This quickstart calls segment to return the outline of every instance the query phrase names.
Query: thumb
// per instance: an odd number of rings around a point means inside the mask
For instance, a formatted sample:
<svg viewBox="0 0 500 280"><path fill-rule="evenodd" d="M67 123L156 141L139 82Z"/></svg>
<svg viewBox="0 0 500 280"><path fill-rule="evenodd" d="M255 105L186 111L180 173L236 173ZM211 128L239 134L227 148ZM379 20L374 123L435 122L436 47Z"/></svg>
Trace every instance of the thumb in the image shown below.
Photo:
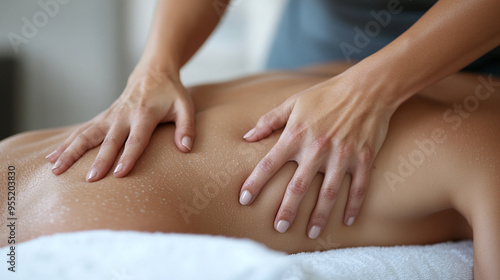
<svg viewBox="0 0 500 280"><path fill-rule="evenodd" d="M177 148L183 152L189 152L192 150L196 133L195 126L195 120L194 107L192 103L188 101L184 102L179 102L178 108L176 113L175 122L176 126L175 135L175 141Z"/></svg>
<svg viewBox="0 0 500 280"><path fill-rule="evenodd" d="M244 139L251 142L258 141L270 135L273 131L281 128L285 126L290 116L292 110L294 106L295 102L290 99L288 99L279 106L273 109L261 117L254 128L245 134Z"/></svg>

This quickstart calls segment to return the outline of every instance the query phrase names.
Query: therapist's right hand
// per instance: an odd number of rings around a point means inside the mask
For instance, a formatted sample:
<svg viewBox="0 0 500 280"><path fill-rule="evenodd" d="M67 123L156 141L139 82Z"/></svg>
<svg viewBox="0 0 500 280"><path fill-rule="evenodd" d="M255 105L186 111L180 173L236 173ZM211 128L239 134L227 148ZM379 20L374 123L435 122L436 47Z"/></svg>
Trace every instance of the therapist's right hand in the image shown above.
<svg viewBox="0 0 500 280"><path fill-rule="evenodd" d="M185 89L180 80L178 75L171 75L145 67L141 69L136 68L129 79L126 88L118 99L106 110L91 120L81 125L54 151L45 158L53 164L52 172L57 175L62 174L87 151L101 144L99 152L88 172L86 180L92 182L99 180L105 176L114 164L123 146L124 150L113 171L114 177L122 177L128 174L148 144L153 132L159 123L174 121L176 126L174 141L179 150L183 152L189 152L192 148L195 132L194 106L190 96Z"/></svg>

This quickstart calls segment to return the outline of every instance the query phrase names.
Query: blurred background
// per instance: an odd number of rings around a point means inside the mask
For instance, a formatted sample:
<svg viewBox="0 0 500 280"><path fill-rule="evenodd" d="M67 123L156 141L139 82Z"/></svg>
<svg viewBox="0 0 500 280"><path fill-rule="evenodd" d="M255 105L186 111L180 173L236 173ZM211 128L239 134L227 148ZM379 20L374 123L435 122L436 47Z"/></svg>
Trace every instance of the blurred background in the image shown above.
<svg viewBox="0 0 500 280"><path fill-rule="evenodd" d="M156 0L28 0L18 1L0 0L0 139L18 132L73 124L89 120L108 107L121 93L128 77L140 57L147 38ZM233 0L219 26L202 48L180 73L185 86L228 79L262 70L275 30L286 0ZM220 2L211 0L215 10Z"/></svg>

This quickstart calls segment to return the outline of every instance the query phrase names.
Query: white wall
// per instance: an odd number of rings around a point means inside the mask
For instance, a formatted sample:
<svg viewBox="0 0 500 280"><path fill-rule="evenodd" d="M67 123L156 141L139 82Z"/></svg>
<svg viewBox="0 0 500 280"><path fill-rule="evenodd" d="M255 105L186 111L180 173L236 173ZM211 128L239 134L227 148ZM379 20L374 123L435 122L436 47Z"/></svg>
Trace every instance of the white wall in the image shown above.
<svg viewBox="0 0 500 280"><path fill-rule="evenodd" d="M1 0L0 9L0 52L4 54L12 54L21 61L21 104L16 118L21 130L26 130L51 127L81 122L91 118L110 105L119 92L118 77L118 58L116 54L118 47L118 27L116 1L84 0L71 0L65 5L59 5L58 12L55 6L50 7L52 11L57 11L44 22L43 14L48 15L36 0L13 1ZM8 35L12 37L14 33L23 37L23 18L27 18L31 23L40 25L33 38L28 38L28 43L20 45L18 54L14 51ZM32 32L24 32L30 36ZM50 0L43 0L44 4Z"/></svg>
<svg viewBox="0 0 500 280"><path fill-rule="evenodd" d="M140 56L146 40L155 4L154 0L28 0L20 1L0 0L0 54L12 54L21 60L22 83L20 85L22 99L18 110L19 114L13 121L18 121L20 130L27 130L59 126L87 121L108 107L119 95L123 89L127 78ZM220 26L199 53L186 66L181 73L183 82L187 85L210 81L232 78L262 69L273 33L285 0L233 0ZM38 2L45 3L70 2L64 5L60 4L58 12L48 17L48 21L40 27L34 38L29 38L29 42L20 46L19 53L15 54L7 35L14 33L22 36L23 16L33 23L33 17L45 12Z"/></svg>
<svg viewBox="0 0 500 280"><path fill-rule="evenodd" d="M227 79L262 70L266 59L268 50L284 5L287 0L232 0L220 24L206 43L181 72L182 81L187 86L199 83ZM145 44L150 26L155 4L155 0L127 0L128 7L127 12L128 19L127 26L127 52L130 59L129 64L135 64L138 60Z"/></svg>

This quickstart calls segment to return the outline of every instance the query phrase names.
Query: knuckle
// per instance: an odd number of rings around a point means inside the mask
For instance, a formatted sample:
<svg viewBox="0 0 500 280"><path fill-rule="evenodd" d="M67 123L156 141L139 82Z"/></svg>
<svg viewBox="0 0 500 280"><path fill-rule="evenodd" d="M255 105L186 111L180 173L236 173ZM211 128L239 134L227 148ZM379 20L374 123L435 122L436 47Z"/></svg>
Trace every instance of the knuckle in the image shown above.
<svg viewBox="0 0 500 280"><path fill-rule="evenodd" d="M323 225L327 223L329 216L323 213L315 213L312 218L311 220L312 224L319 225Z"/></svg>
<svg viewBox="0 0 500 280"><path fill-rule="evenodd" d="M93 164L93 166L98 168L103 166L107 165L107 160L101 156L98 156L95 160Z"/></svg>
<svg viewBox="0 0 500 280"><path fill-rule="evenodd" d="M148 104L147 104L145 100L140 100L138 105L137 106L135 110L137 115L141 116L149 114L151 110L151 106Z"/></svg>
<svg viewBox="0 0 500 280"><path fill-rule="evenodd" d="M307 130L305 127L301 126L302 127L296 127L289 130L287 134L287 138L290 143L292 143L299 142L303 137L306 134Z"/></svg>
<svg viewBox="0 0 500 280"><path fill-rule="evenodd" d="M282 219L290 221L295 217L295 212L291 209L287 207L284 207L280 212L280 219Z"/></svg>
<svg viewBox="0 0 500 280"><path fill-rule="evenodd" d="M263 158L259 165L260 170L265 173L271 173L274 167L274 164L271 158L266 157L264 158Z"/></svg>
<svg viewBox="0 0 500 280"><path fill-rule="evenodd" d="M359 213L361 209L361 207L359 206L353 206L351 204L347 210L350 214L352 214L356 215L356 213Z"/></svg>
<svg viewBox="0 0 500 280"><path fill-rule="evenodd" d="M374 159L374 152L372 148L368 146L365 146L360 153L359 158L360 163L364 165L367 165L372 163Z"/></svg>
<svg viewBox="0 0 500 280"><path fill-rule="evenodd" d="M59 159L62 168L63 167L69 167L70 165L78 160L80 156L70 151L65 151L63 153Z"/></svg>
<svg viewBox="0 0 500 280"><path fill-rule="evenodd" d="M332 187L329 187L322 189L320 195L323 198L329 201L333 201L338 197L339 191L338 189Z"/></svg>
<svg viewBox="0 0 500 280"><path fill-rule="evenodd" d="M312 148L315 154L318 155L324 154L330 147L331 146L331 142L329 138L327 137L319 137L315 139L312 144Z"/></svg>
<svg viewBox="0 0 500 280"><path fill-rule="evenodd" d="M275 119L274 114L273 116L272 112L271 112L264 114L259 121L259 123L261 126L265 126L269 125L273 123Z"/></svg>
<svg viewBox="0 0 500 280"><path fill-rule="evenodd" d="M76 157L76 159L77 159L92 147L91 141L89 137L83 134L82 134L78 136L78 141L76 142L76 146L70 148L68 152L68 156L72 157Z"/></svg>
<svg viewBox="0 0 500 280"><path fill-rule="evenodd" d="M135 158L132 155L123 153L119 160L119 162L121 162L127 164L134 164L135 160L134 162Z"/></svg>
<svg viewBox="0 0 500 280"><path fill-rule="evenodd" d="M121 106L116 109L116 117L121 119L122 118L126 116L128 116L129 112L129 110L127 106Z"/></svg>
<svg viewBox="0 0 500 280"><path fill-rule="evenodd" d="M151 114L155 107L155 104L151 104L151 101L148 95L141 95L140 99L139 97L138 99L134 109L132 109L136 116L137 115L142 116Z"/></svg>
<svg viewBox="0 0 500 280"><path fill-rule="evenodd" d="M83 133L78 134L78 135L75 140L79 143L80 143L80 145L90 142L91 138L88 134L88 133L83 132Z"/></svg>
<svg viewBox="0 0 500 280"><path fill-rule="evenodd" d="M143 137L139 135L134 133L135 134L130 134L127 140L127 145L138 145L142 143L143 139Z"/></svg>
<svg viewBox="0 0 500 280"><path fill-rule="evenodd" d="M288 188L291 193L297 195L304 195L308 188L307 184L304 179L304 178L299 176L291 182Z"/></svg>
<svg viewBox="0 0 500 280"><path fill-rule="evenodd" d="M356 188L351 191L352 198L353 197L355 199L362 199L364 197L365 193L365 188Z"/></svg>
<svg viewBox="0 0 500 280"><path fill-rule="evenodd" d="M337 151L338 157L342 159L349 158L353 152L353 145L348 143L342 143L337 147Z"/></svg>
<svg viewBox="0 0 500 280"><path fill-rule="evenodd" d="M194 131L195 129L195 124L192 122L188 121L188 122L179 123L178 125L176 122L176 127L179 129L186 131Z"/></svg>
<svg viewBox="0 0 500 280"><path fill-rule="evenodd" d="M120 146L120 142L116 137L108 135L104 140L102 144L103 147L115 147Z"/></svg>

